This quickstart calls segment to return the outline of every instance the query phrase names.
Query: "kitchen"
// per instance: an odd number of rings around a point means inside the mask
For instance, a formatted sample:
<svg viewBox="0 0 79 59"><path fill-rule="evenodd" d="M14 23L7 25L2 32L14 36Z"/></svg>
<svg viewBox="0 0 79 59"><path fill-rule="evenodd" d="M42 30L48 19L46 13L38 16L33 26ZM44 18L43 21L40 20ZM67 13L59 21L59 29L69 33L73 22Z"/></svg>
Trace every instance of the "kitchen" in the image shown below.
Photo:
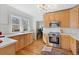
<svg viewBox="0 0 79 59"><path fill-rule="evenodd" d="M78 18L79 10L79 5L69 4L68 5L66 4L57 5L57 4L54 5L50 4L48 8L49 9L47 12L46 7L48 5L44 4L36 5L36 4L32 6L31 4L27 5L20 5L22 4L15 5L17 4L13 5L8 5L2 4L4 5L0 5L0 25L1 39L0 39L2 43L0 43L0 51L1 55L16 55L16 51L18 51L30 45L36 41L37 41L37 37L35 36L37 36L36 32L37 34L36 27L36 22L38 21L42 21L43 23L42 28L43 26L43 37L42 42L43 40L44 45L41 50L41 55L45 55L49 54L48 55L52 54L53 55L58 55L57 51L56 50L56 54L53 54L53 52L49 51L53 49L53 47L57 49L61 49L63 52L63 49L67 52L66 50L70 51L73 53L71 54L70 55L74 54L72 55L78 55L79 53L79 40L78 42L79 38L79 32L78 34L79 30L78 28L79 26L79 16ZM65 54L60 51L59 54L62 55L60 54ZM6 51L9 49L11 51ZM47 52L46 47L48 50L48 51ZM39 47L35 48L38 49L38 48ZM31 7L33 8L28 8ZM36 7L37 5L37 9ZM52 8L53 7L55 8ZM40 10L41 9L43 10ZM67 53L66 54L67 56Z"/></svg>

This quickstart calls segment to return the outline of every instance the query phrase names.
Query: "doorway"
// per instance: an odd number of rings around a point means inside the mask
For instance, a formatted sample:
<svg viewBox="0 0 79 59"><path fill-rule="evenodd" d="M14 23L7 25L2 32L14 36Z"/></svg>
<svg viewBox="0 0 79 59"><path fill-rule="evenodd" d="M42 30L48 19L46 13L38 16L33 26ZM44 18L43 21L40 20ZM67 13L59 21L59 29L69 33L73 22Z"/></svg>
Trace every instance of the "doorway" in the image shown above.
<svg viewBox="0 0 79 59"><path fill-rule="evenodd" d="M42 39L43 37L43 21L37 21L36 24L36 37L37 41L38 39Z"/></svg>

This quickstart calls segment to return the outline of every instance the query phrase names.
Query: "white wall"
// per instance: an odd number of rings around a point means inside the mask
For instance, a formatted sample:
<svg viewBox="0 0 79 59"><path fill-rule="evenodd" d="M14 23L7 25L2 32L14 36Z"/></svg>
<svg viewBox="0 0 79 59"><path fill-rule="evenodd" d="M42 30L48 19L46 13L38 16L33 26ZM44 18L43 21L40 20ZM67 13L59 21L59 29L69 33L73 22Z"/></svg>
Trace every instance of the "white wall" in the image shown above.
<svg viewBox="0 0 79 59"><path fill-rule="evenodd" d="M40 13L40 10L36 8L36 5L32 4L9 4L9 6L10 6L25 13L29 13L28 14L33 16L33 22L32 20L33 24L34 33L36 33L36 22L39 21L43 21L43 17Z"/></svg>
<svg viewBox="0 0 79 59"><path fill-rule="evenodd" d="M9 16L12 14L22 17L26 17L29 18L31 24L34 26L32 22L34 21L32 20L34 20L32 16L19 10L12 7L8 5L3 5L5 4L1 5L0 6L0 31L4 33L2 34L6 34L11 32L11 27L9 26L11 26L9 22L10 18ZM30 26L31 26L31 25L30 24ZM34 29L34 28L33 27L33 29Z"/></svg>
<svg viewBox="0 0 79 59"><path fill-rule="evenodd" d="M25 13L27 13L33 16L35 21L43 21L41 14L42 14L40 10L38 9L36 4L9 4L9 6L16 8L16 9L21 11Z"/></svg>

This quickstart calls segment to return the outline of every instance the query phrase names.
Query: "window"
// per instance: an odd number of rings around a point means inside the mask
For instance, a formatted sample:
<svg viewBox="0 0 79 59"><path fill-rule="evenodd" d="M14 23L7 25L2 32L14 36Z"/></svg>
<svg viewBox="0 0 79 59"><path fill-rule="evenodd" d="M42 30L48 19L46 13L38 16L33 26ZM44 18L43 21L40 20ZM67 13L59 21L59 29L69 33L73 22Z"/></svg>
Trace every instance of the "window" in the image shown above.
<svg viewBox="0 0 79 59"><path fill-rule="evenodd" d="M20 25L22 24L20 24L21 18L22 17L11 15L11 31L14 32L19 32L21 27Z"/></svg>
<svg viewBox="0 0 79 59"><path fill-rule="evenodd" d="M28 18L23 18L22 23L23 27L23 31L28 31Z"/></svg>
<svg viewBox="0 0 79 59"><path fill-rule="evenodd" d="M28 31L29 21L28 23L28 18L27 17L23 17L23 18L19 16L17 16L11 15L11 20L10 18L11 22L11 32L17 32Z"/></svg>

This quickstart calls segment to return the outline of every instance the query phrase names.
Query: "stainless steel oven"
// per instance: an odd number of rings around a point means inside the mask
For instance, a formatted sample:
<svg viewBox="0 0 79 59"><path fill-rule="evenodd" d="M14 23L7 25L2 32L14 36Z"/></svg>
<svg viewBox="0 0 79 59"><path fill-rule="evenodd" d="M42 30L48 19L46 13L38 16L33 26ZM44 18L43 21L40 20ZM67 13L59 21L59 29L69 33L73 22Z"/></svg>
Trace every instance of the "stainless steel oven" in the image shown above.
<svg viewBox="0 0 79 59"><path fill-rule="evenodd" d="M54 47L60 47L60 33L58 32L51 32L48 34L49 38L49 43L52 43Z"/></svg>

